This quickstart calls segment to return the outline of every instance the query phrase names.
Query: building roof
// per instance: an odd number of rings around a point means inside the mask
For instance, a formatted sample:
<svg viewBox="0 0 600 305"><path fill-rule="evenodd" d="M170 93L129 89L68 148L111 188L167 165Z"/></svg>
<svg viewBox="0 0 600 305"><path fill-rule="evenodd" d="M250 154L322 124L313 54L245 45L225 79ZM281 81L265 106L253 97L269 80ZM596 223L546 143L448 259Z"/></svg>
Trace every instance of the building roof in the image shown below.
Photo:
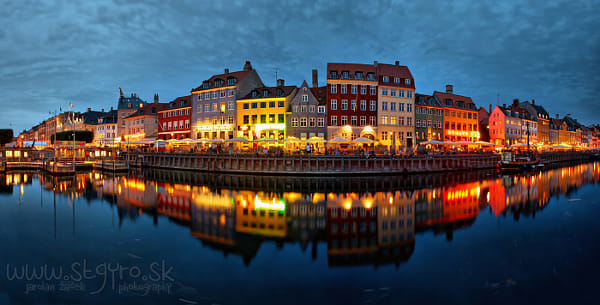
<svg viewBox="0 0 600 305"><path fill-rule="evenodd" d="M281 97L286 97L293 93L297 86L277 86L275 87L266 87L256 88L249 92L247 95L240 99L241 100L248 99L252 99L265 98L265 99ZM266 97L264 92L268 92Z"/></svg>
<svg viewBox="0 0 600 305"><path fill-rule="evenodd" d="M415 96L415 105L417 106L430 107L437 107L442 108L443 106L440 102L431 96L429 95L420 94L416 93Z"/></svg>
<svg viewBox="0 0 600 305"><path fill-rule="evenodd" d="M169 107L169 104L165 103L150 103L129 116L124 119L127 119L145 116L153 115L157 115L159 111L163 110Z"/></svg>
<svg viewBox="0 0 600 305"><path fill-rule="evenodd" d="M326 86L322 86L324 87L310 88L310 90L317 100L319 105L326 105L327 103L327 88Z"/></svg>
<svg viewBox="0 0 600 305"><path fill-rule="evenodd" d="M339 63L327 63L327 79L341 79L342 72L348 72L348 78L343 79L356 80L369 80L366 77L368 73L372 73L373 79L368 81L376 81L376 75L377 71L375 65L365 64ZM357 72L362 72L362 78L358 78ZM335 71L337 76L334 77L331 72Z"/></svg>
<svg viewBox="0 0 600 305"><path fill-rule="evenodd" d="M463 109L468 110L477 111L477 108L471 98L469 97L458 95L451 93L447 93L436 91L434 91L434 95L438 98L440 103L446 108L450 108ZM446 100L452 100L452 106L448 106ZM464 102L464 107L461 107L459 102Z"/></svg>
<svg viewBox="0 0 600 305"><path fill-rule="evenodd" d="M147 102L141 99L134 93L132 93L130 97L126 97L122 95L119 97L117 109L139 109L140 107L139 106L141 102L142 106L148 105L147 104Z"/></svg>
<svg viewBox="0 0 600 305"><path fill-rule="evenodd" d="M192 99L191 95L189 95L185 96L179 97L168 103L168 107L158 111L159 112L175 109L191 107L192 105Z"/></svg>
<svg viewBox="0 0 600 305"><path fill-rule="evenodd" d="M192 92L212 89L220 87L224 87L228 86L237 85L241 81L249 74L254 70L243 70L245 71L240 71L228 73L213 75L210 79L203 81L201 85L196 88L192 90ZM222 84L218 86L215 86L215 80L221 80ZM228 79L234 79L233 84L228 84Z"/></svg>
<svg viewBox="0 0 600 305"><path fill-rule="evenodd" d="M414 89L415 88L413 76L407 66L394 65L388 64L383 64L379 63L381 64L377 64L377 70L379 85L385 85L401 87ZM389 82L385 83L383 81L383 76L389 76ZM394 83L394 78L399 78L401 83ZM405 79L410 79L410 84L405 84Z"/></svg>

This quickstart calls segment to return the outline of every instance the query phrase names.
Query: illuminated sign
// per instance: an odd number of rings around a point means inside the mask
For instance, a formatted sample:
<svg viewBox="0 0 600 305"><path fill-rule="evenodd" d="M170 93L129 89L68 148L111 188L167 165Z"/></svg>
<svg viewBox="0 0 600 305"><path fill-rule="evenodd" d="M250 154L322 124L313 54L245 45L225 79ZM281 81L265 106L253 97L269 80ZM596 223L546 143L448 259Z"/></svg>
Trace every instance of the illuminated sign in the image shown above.
<svg viewBox="0 0 600 305"><path fill-rule="evenodd" d="M256 124L255 126L255 130L258 132L262 130L276 129L277 130L285 130L285 124L281 123L279 124Z"/></svg>
<svg viewBox="0 0 600 305"><path fill-rule="evenodd" d="M282 199L278 199L278 200L274 198L271 202L266 201L262 201L262 200L258 198L258 195L255 196L254 205L254 209L257 210L263 209L266 210L272 210L285 211L285 203Z"/></svg>

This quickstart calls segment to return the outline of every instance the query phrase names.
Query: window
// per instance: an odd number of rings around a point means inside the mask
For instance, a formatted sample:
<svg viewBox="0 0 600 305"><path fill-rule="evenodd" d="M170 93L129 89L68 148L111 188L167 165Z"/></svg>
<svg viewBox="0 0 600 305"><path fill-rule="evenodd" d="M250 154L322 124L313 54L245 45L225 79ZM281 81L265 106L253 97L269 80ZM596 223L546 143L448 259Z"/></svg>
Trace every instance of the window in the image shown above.
<svg viewBox="0 0 600 305"><path fill-rule="evenodd" d="M347 92L347 86L346 84L342 84L341 86L340 84L340 90L341 88L340 93L342 94L346 94Z"/></svg>
<svg viewBox="0 0 600 305"><path fill-rule="evenodd" d="M390 89L390 96L395 97L396 95L396 89Z"/></svg>
<svg viewBox="0 0 600 305"><path fill-rule="evenodd" d="M388 116L382 116L381 119L381 124L388 124ZM385 132L381 133L384 134L388 134Z"/></svg>
<svg viewBox="0 0 600 305"><path fill-rule="evenodd" d="M347 71L342 71L341 78L344 79L349 79L350 77L349 72Z"/></svg>
<svg viewBox="0 0 600 305"><path fill-rule="evenodd" d="M278 101L278 107L284 107L284 101Z"/></svg>
<svg viewBox="0 0 600 305"><path fill-rule="evenodd" d="M408 117L406 118L407 126L412 126L412 119L411 117Z"/></svg>
<svg viewBox="0 0 600 305"><path fill-rule="evenodd" d="M380 109L383 111L387 111L388 109L388 102L385 102L385 101L381 103L382 108Z"/></svg>
<svg viewBox="0 0 600 305"><path fill-rule="evenodd" d="M470 113L468 113L468 119L471 119L472 118L472 114Z"/></svg>
<svg viewBox="0 0 600 305"><path fill-rule="evenodd" d="M369 119L369 123L371 126L375 126L376 124L376 116L370 116Z"/></svg>
<svg viewBox="0 0 600 305"><path fill-rule="evenodd" d="M308 96L309 95L306 94L302 95L302 102L308 102Z"/></svg>
<svg viewBox="0 0 600 305"><path fill-rule="evenodd" d="M320 104L317 108L318 113L325 113L325 106L321 105Z"/></svg>
<svg viewBox="0 0 600 305"><path fill-rule="evenodd" d="M212 109L213 107L212 111L214 112L217 112L218 110L218 105L217 103L213 103L212 106L213 106Z"/></svg>
<svg viewBox="0 0 600 305"><path fill-rule="evenodd" d="M266 108L266 102L260 102L260 108Z"/></svg>
<svg viewBox="0 0 600 305"><path fill-rule="evenodd" d="M382 96L388 96L388 89L386 88L382 88Z"/></svg>
<svg viewBox="0 0 600 305"><path fill-rule="evenodd" d="M413 96L413 92L409 90L407 90L407 98L412 98Z"/></svg>
<svg viewBox="0 0 600 305"><path fill-rule="evenodd" d="M407 112L412 112L412 109L413 105L411 104L407 104Z"/></svg>
<svg viewBox="0 0 600 305"><path fill-rule="evenodd" d="M400 78L396 77L394 79L394 83L396 84L400 84Z"/></svg>
<svg viewBox="0 0 600 305"><path fill-rule="evenodd" d="M210 112L210 104L208 103L204 105L204 112Z"/></svg>
<svg viewBox="0 0 600 305"><path fill-rule="evenodd" d="M389 76L383 76L383 82L389 82Z"/></svg>
<svg viewBox="0 0 600 305"><path fill-rule="evenodd" d="M370 95L376 95L377 93L376 87L371 87L370 90Z"/></svg>
<svg viewBox="0 0 600 305"><path fill-rule="evenodd" d="M357 94L357 85L351 85L351 94Z"/></svg>
<svg viewBox="0 0 600 305"><path fill-rule="evenodd" d="M274 123L275 121L275 114L269 114L269 123Z"/></svg>
<svg viewBox="0 0 600 305"><path fill-rule="evenodd" d="M249 103L244 103L243 105L243 109L249 109Z"/></svg>
<svg viewBox="0 0 600 305"><path fill-rule="evenodd" d="M411 85L411 80L409 79L405 79L405 85Z"/></svg>
<svg viewBox="0 0 600 305"><path fill-rule="evenodd" d="M356 110L356 100L351 100L351 110Z"/></svg>
<svg viewBox="0 0 600 305"><path fill-rule="evenodd" d="M316 106L312 105L310 106L309 107L309 112L314 113L315 111L315 107Z"/></svg>
<svg viewBox="0 0 600 305"><path fill-rule="evenodd" d="M294 127L298 127L298 118L292 118L291 126Z"/></svg>
<svg viewBox="0 0 600 305"><path fill-rule="evenodd" d="M165 130L166 130L166 125L167 127L166 123L163 123L162 125L162 129Z"/></svg>
<svg viewBox="0 0 600 305"><path fill-rule="evenodd" d="M396 111L396 103L392 102L390 104L390 111Z"/></svg>
<svg viewBox="0 0 600 305"><path fill-rule="evenodd" d="M367 95L367 86L361 86L361 94L365 95L366 93Z"/></svg>
<svg viewBox="0 0 600 305"><path fill-rule="evenodd" d="M258 103L257 102L253 102L252 104L251 102L251 108L255 109L256 108L258 107Z"/></svg>
<svg viewBox="0 0 600 305"><path fill-rule="evenodd" d="M337 100L331 100L331 110L337 110Z"/></svg>
<svg viewBox="0 0 600 305"><path fill-rule="evenodd" d="M269 103L269 107L272 108L276 107L275 106L275 101L270 101Z"/></svg>
<svg viewBox="0 0 600 305"><path fill-rule="evenodd" d="M331 85L330 93L335 94L337 94L337 85Z"/></svg>
<svg viewBox="0 0 600 305"><path fill-rule="evenodd" d="M346 100L342 100L341 109L342 110L347 110L348 108L348 101Z"/></svg>
<svg viewBox="0 0 600 305"><path fill-rule="evenodd" d="M266 114L261 114L260 117L260 123L264 123L262 124L266 123Z"/></svg>
<svg viewBox="0 0 600 305"><path fill-rule="evenodd" d="M347 116L341 116L341 123L342 127L343 125L347 125Z"/></svg>
<svg viewBox="0 0 600 305"><path fill-rule="evenodd" d="M392 125L396 125L396 117L394 116L390 116L390 120L389 124Z"/></svg>
<svg viewBox="0 0 600 305"><path fill-rule="evenodd" d="M405 104L404 103L400 103L398 104L399 110L400 111L405 111L405 106L404 108Z"/></svg>
<svg viewBox="0 0 600 305"><path fill-rule="evenodd" d="M307 119L306 117L302 117L301 119L300 117L300 127L307 127Z"/></svg>
<svg viewBox="0 0 600 305"><path fill-rule="evenodd" d="M361 116L360 119L360 125L358 126L364 126L366 123L366 116Z"/></svg>
<svg viewBox="0 0 600 305"><path fill-rule="evenodd" d="M228 104L228 110L234 110L235 104L235 102L233 101L229 101Z"/></svg>
<svg viewBox="0 0 600 305"><path fill-rule="evenodd" d="M249 115L244 115L243 118L243 124L249 124Z"/></svg>
<svg viewBox="0 0 600 305"><path fill-rule="evenodd" d="M234 117L232 116L228 116L228 124L234 124Z"/></svg>
<svg viewBox="0 0 600 305"><path fill-rule="evenodd" d="M360 110L362 111L366 111L366 100L361 100L360 105Z"/></svg>
<svg viewBox="0 0 600 305"><path fill-rule="evenodd" d="M398 117L398 122L400 126L404 126L405 124L405 122L404 117Z"/></svg>
<svg viewBox="0 0 600 305"><path fill-rule="evenodd" d="M307 108L306 105L301 105L300 108L301 108L300 112L306 112Z"/></svg>
<svg viewBox="0 0 600 305"><path fill-rule="evenodd" d="M324 118L320 117L322 118L318 118L317 121L317 127L325 127Z"/></svg>
<svg viewBox="0 0 600 305"><path fill-rule="evenodd" d="M310 117L312 118L309 118L309 127L315 127L315 123L316 121L314 117Z"/></svg>
<svg viewBox="0 0 600 305"><path fill-rule="evenodd" d="M370 111L376 111L376 102L372 100L371 102L370 100Z"/></svg>
<svg viewBox="0 0 600 305"><path fill-rule="evenodd" d="M357 116L351 116L351 125L353 126L357 126Z"/></svg>
<svg viewBox="0 0 600 305"><path fill-rule="evenodd" d="M168 122L168 130L171 130L172 128L172 122Z"/></svg>
<svg viewBox="0 0 600 305"><path fill-rule="evenodd" d="M331 116L331 126L337 126L337 116Z"/></svg>
<svg viewBox="0 0 600 305"><path fill-rule="evenodd" d="M212 97L213 99L218 97L218 91L213 91L212 93Z"/></svg>

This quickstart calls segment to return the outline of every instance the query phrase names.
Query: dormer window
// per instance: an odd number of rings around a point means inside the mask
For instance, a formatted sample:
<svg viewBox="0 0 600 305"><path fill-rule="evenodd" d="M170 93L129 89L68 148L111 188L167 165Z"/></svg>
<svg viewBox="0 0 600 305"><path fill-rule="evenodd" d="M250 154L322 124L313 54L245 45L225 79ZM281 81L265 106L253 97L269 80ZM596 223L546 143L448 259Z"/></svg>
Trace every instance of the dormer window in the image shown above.
<svg viewBox="0 0 600 305"><path fill-rule="evenodd" d="M457 107L462 108L464 108L464 102L462 101L457 101Z"/></svg>
<svg viewBox="0 0 600 305"><path fill-rule="evenodd" d="M330 71L329 78L332 79L337 79L338 77L337 71Z"/></svg>
<svg viewBox="0 0 600 305"><path fill-rule="evenodd" d="M366 77L367 79L368 80L373 81L375 80L374 73L367 73Z"/></svg>
<svg viewBox="0 0 600 305"><path fill-rule="evenodd" d="M257 91L252 91L252 97L258 97L259 95Z"/></svg>
<svg viewBox="0 0 600 305"><path fill-rule="evenodd" d="M450 99L446 99L446 106L451 107L453 106L452 100Z"/></svg>
<svg viewBox="0 0 600 305"><path fill-rule="evenodd" d="M360 80L364 79L363 78L363 73L361 72L355 72L355 79Z"/></svg>
<svg viewBox="0 0 600 305"><path fill-rule="evenodd" d="M350 78L349 71L342 71L341 78L344 79L348 79Z"/></svg>
<svg viewBox="0 0 600 305"><path fill-rule="evenodd" d="M385 83L389 82L389 76L383 76L383 82L387 82Z"/></svg>
<svg viewBox="0 0 600 305"><path fill-rule="evenodd" d="M207 81L205 81L202 86L204 89L210 88L209 87L209 82Z"/></svg>
<svg viewBox="0 0 600 305"><path fill-rule="evenodd" d="M216 79L214 82L214 86L217 87L218 87L222 86L223 82L224 81L220 79Z"/></svg>
<svg viewBox="0 0 600 305"><path fill-rule="evenodd" d="M282 89L277 89L277 96L280 97L284 96L284 93Z"/></svg>
<svg viewBox="0 0 600 305"><path fill-rule="evenodd" d="M156 108L151 108L151 114L156 114Z"/></svg>
<svg viewBox="0 0 600 305"><path fill-rule="evenodd" d="M267 90L264 90L263 93L263 97L268 97L270 94L271 93Z"/></svg>
<svg viewBox="0 0 600 305"><path fill-rule="evenodd" d="M405 85L411 85L411 80L409 79L405 79Z"/></svg>
<svg viewBox="0 0 600 305"><path fill-rule="evenodd" d="M185 100L181 100L180 102L180 106L183 107L185 103Z"/></svg>
<svg viewBox="0 0 600 305"><path fill-rule="evenodd" d="M234 85L236 81L236 78L232 77L229 77L227 80L227 85Z"/></svg>
<svg viewBox="0 0 600 305"><path fill-rule="evenodd" d="M400 84L400 78L396 77L394 79L394 83L396 84Z"/></svg>

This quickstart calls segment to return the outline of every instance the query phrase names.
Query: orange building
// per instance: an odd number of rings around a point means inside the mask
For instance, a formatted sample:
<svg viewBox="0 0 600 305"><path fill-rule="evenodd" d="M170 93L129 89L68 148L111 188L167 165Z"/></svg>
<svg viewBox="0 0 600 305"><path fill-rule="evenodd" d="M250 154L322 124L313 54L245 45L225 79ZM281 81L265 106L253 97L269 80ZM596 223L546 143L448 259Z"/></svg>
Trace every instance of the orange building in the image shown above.
<svg viewBox="0 0 600 305"><path fill-rule="evenodd" d="M446 85L446 93L435 91L433 95L444 107L444 123L443 132L445 141L478 141L480 137L478 125L478 110L475 104L470 97L462 96L454 94L452 85Z"/></svg>

